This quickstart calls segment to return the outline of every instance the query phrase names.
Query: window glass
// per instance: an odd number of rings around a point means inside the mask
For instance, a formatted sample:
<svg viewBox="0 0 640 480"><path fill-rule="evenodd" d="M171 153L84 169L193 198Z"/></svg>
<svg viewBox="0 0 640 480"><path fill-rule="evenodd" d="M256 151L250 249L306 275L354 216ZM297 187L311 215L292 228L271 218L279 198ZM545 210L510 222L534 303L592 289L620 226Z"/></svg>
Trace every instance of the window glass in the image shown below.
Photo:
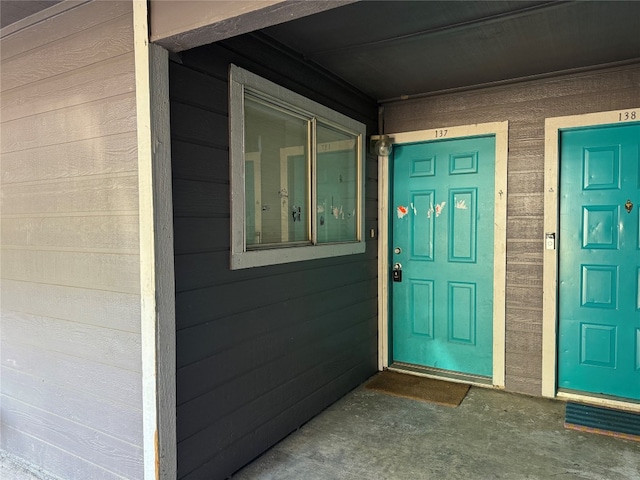
<svg viewBox="0 0 640 480"><path fill-rule="evenodd" d="M365 249L363 214L364 202L364 182L363 147L366 130L364 124L238 67L231 65L229 80L230 178L231 250L230 264L232 269L245 268L363 253Z"/></svg>
<svg viewBox="0 0 640 480"><path fill-rule="evenodd" d="M343 242L356 241L359 211L358 178L358 142L356 136L319 122L316 129L317 133L316 155L317 215L316 219L318 243Z"/></svg>
<svg viewBox="0 0 640 480"><path fill-rule="evenodd" d="M309 215L309 167L308 140L309 120L270 105L258 99L247 96L245 100L245 182L246 212L245 216L246 244L248 249L288 243L310 242L310 233L307 227Z"/></svg>

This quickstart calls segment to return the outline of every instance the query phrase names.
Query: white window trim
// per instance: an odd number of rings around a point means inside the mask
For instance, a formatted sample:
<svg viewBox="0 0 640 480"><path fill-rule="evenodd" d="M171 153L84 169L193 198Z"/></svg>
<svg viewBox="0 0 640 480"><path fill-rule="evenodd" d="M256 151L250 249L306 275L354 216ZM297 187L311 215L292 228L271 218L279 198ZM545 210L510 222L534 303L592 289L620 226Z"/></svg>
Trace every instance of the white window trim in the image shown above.
<svg viewBox="0 0 640 480"><path fill-rule="evenodd" d="M294 262L331 257L364 253L366 248L364 229L365 212L364 189L365 181L364 170L365 162L364 141L366 134L365 125L241 68L231 64L229 78L230 157L230 181L231 193L230 197L231 219L231 254L230 265L231 269L238 269ZM324 122L337 125L359 135L358 188L357 210L358 214L357 240L353 242L280 247L247 251L246 244L245 217L246 213L244 139L244 97L245 87L292 106ZM312 221L315 221L315 208L311 207Z"/></svg>

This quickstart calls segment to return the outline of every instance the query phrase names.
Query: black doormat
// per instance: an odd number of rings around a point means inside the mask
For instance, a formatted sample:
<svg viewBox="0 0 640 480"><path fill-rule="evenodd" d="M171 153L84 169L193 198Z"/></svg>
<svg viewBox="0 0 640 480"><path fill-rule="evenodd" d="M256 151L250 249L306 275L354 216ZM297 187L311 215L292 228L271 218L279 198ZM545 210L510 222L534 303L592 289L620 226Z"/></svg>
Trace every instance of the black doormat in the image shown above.
<svg viewBox="0 0 640 480"><path fill-rule="evenodd" d="M378 374L364 386L369 389L396 396L453 407L457 407L465 397L470 387L466 384L456 383L390 371L386 370Z"/></svg>
<svg viewBox="0 0 640 480"><path fill-rule="evenodd" d="M640 441L640 414L631 412L570 402L566 403L565 418L565 428L581 431L607 435L636 441Z"/></svg>

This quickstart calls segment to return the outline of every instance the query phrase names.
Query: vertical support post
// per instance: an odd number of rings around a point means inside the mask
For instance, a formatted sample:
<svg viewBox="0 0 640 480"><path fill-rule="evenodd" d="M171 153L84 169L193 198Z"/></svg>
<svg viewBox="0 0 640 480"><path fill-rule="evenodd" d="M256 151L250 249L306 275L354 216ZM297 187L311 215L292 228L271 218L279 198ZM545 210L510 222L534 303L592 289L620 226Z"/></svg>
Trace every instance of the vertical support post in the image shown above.
<svg viewBox="0 0 640 480"><path fill-rule="evenodd" d="M175 479L177 475L176 423L175 297L171 172L169 106L168 52L159 46L148 44L148 3L144 0L133 0L137 121L139 200L142 366L143 384L143 451L145 480Z"/></svg>

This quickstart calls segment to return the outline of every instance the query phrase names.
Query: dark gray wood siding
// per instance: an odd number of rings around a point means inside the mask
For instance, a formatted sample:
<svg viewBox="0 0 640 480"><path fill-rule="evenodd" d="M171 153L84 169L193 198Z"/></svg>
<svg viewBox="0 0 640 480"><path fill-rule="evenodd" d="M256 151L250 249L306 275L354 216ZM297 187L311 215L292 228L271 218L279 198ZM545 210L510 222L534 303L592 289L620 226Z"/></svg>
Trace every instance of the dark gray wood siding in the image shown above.
<svg viewBox="0 0 640 480"><path fill-rule="evenodd" d="M1 241L2 279L1 290L0 447L64 479L142 479L142 401L137 154L132 2L82 2L44 21L4 34L0 44L2 89L1 96Z"/></svg>
<svg viewBox="0 0 640 480"><path fill-rule="evenodd" d="M179 62L170 62L170 78L176 287L178 477L186 479L225 478L374 373L377 365L377 239L368 238L366 254L233 271L229 270L229 224L228 67L231 62L367 124L369 135L376 126L377 104L276 46L266 44L260 36L252 35L181 53ZM369 157L366 166L366 231L377 228L377 166L375 157Z"/></svg>
<svg viewBox="0 0 640 480"><path fill-rule="evenodd" d="M497 87L439 95L385 105L385 129L390 133L496 121L509 121L506 317L506 390L535 395L541 395L543 238L544 126L545 118L637 107L640 103L640 65L628 66L573 74Z"/></svg>

